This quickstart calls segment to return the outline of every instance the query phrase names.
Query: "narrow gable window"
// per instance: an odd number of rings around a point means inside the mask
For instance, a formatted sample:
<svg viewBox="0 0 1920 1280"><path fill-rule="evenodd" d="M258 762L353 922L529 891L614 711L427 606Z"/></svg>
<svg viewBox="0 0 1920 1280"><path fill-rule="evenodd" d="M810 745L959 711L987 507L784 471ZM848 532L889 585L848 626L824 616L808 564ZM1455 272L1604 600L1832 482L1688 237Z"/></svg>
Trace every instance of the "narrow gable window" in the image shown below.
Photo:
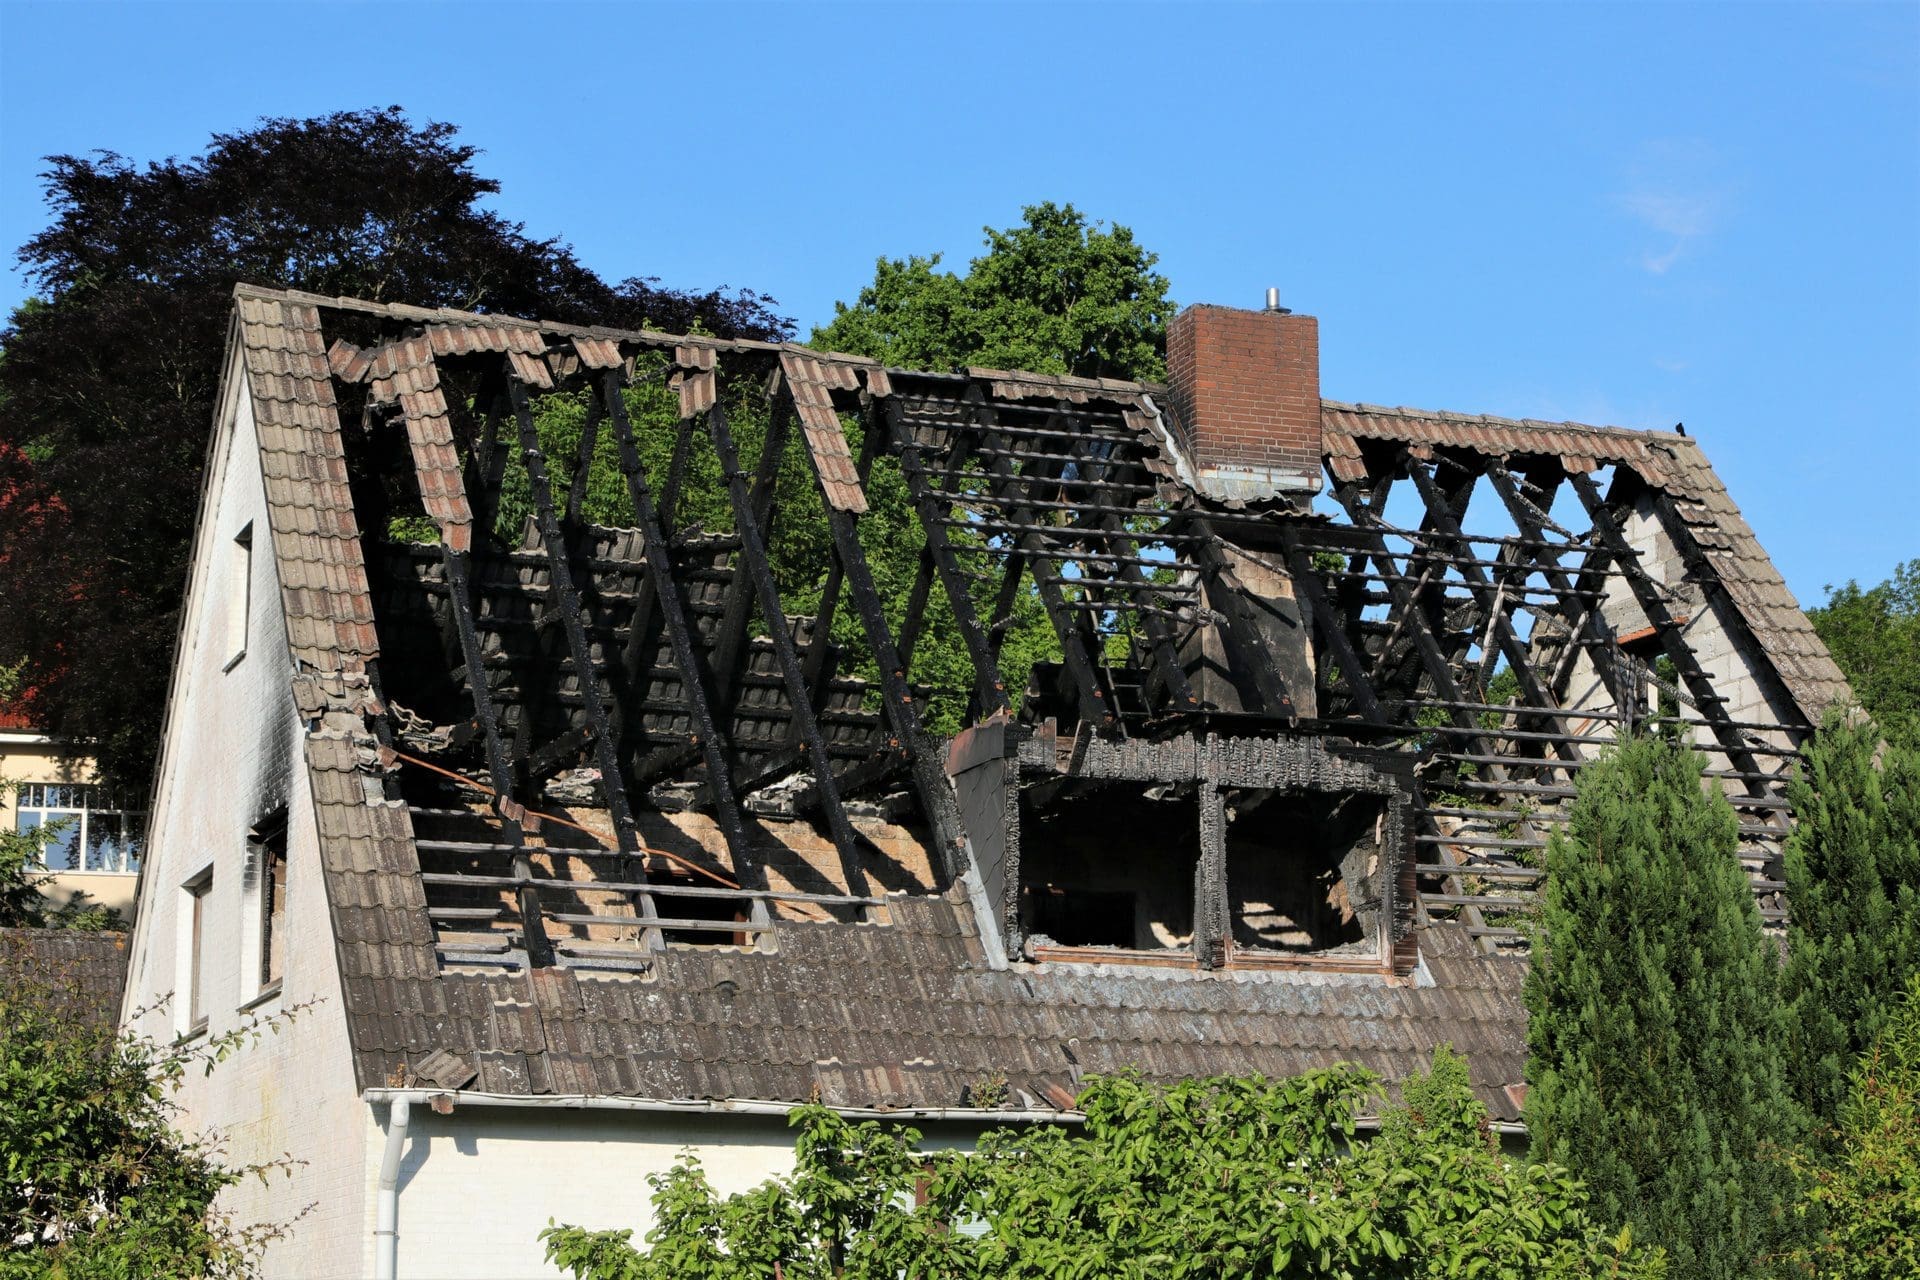
<svg viewBox="0 0 1920 1280"><path fill-rule="evenodd" d="M180 1029L182 1035L195 1035L207 1026L205 969L207 953L205 934L213 876L209 866L182 885L181 952L180 986L184 988L184 1023Z"/></svg>
<svg viewBox="0 0 1920 1280"><path fill-rule="evenodd" d="M252 838L252 858L257 878L259 918L259 995L264 997L279 989L284 974L287 876L288 866L286 816L282 810L276 817L255 828Z"/></svg>
<svg viewBox="0 0 1920 1280"><path fill-rule="evenodd" d="M252 564L253 525L250 521L236 536L229 553L229 579L227 595L226 640L227 657L225 667L229 670L244 657L247 648Z"/></svg>

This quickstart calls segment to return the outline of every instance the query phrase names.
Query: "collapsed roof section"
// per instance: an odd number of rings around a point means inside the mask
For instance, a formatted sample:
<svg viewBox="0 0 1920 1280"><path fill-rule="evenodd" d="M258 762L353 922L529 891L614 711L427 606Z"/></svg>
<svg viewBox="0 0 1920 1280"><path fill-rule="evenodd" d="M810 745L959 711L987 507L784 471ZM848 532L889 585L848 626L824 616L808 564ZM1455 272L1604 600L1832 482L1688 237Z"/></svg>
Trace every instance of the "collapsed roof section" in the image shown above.
<svg viewBox="0 0 1920 1280"><path fill-rule="evenodd" d="M1845 684L1693 441L1681 436L1322 403L1311 318L1195 308L1175 328L1175 387L987 370L916 372L802 347L562 325L240 288L236 325L251 392L349 1003L362 982L472 976L495 1004L491 1033L355 1027L370 1081L425 1046L500 1054L498 1010L516 974L682 974L693 951L749 962L824 946L819 929L858 929L874 966L913 966L922 934L987 969L1128 964L1208 974L1307 970L1430 986L1434 959L1517 948L1543 845L1577 774L1623 728L1660 721L1697 739L1740 812L1755 888L1777 918L1785 775L1796 745ZM1452 1031L1491 1017L1490 1043L1516 1053L1514 968L1498 963L1460 989L1500 988L1502 1001L1462 1006ZM448 987L359 999L453 1017ZM1030 982L994 999L1060 1010Z"/></svg>

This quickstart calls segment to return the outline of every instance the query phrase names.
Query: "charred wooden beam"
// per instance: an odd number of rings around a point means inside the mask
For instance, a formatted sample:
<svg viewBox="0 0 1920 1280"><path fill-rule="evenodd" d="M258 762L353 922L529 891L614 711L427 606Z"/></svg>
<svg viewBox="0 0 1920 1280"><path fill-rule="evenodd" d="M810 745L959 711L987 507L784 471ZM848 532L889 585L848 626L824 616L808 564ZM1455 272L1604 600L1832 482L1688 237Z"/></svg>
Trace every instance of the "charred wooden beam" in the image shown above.
<svg viewBox="0 0 1920 1280"><path fill-rule="evenodd" d="M892 749L909 762L917 795L933 833L944 873L956 877L964 869L966 843L957 805L942 766L942 753L924 732L872 575L857 535L854 515L841 507L812 450L806 450L809 465L822 498L835 555L841 565L846 588L876 660L887 722L893 731Z"/></svg>
<svg viewBox="0 0 1920 1280"><path fill-rule="evenodd" d="M1599 619L1599 592L1581 602L1578 586L1566 571L1543 555L1534 555L1532 563L1552 587L1572 599L1579 612L1571 618L1561 615L1567 624L1570 651L1575 636L1589 641L1593 664L1616 708L1628 708L1633 700L1617 664L1612 641ZM1488 469L1488 479L1524 536L1545 543L1547 513L1525 497L1515 476L1503 466L1496 464ZM1552 679L1548 684L1557 699L1564 696L1564 687Z"/></svg>
<svg viewBox="0 0 1920 1280"><path fill-rule="evenodd" d="M1533 671L1527 647L1518 637L1498 595L1479 566L1459 563L1456 567L1473 595L1485 624L1518 679L1528 705L1547 713L1541 720L1552 725L1559 736L1551 744L1563 758L1579 759L1578 752L1565 741L1573 732L1558 703ZM1448 501L1421 460L1410 457L1406 460L1409 473L1426 505L1434 528L1463 552L1472 551Z"/></svg>
<svg viewBox="0 0 1920 1280"><path fill-rule="evenodd" d="M1033 553L1047 550L1030 511L1016 505L1012 523L1028 527L1013 540L1026 555L1027 566L1062 648L1063 663L1076 690L1082 717L1088 724L1105 729L1119 729L1120 721L1100 683L1096 662L1090 657L1081 616L1068 606L1059 576L1046 556ZM983 434L977 448L987 459L996 493L1014 505L1040 485L1057 483L1061 457L1049 457L1041 469L1017 467L1006 450L989 456L986 443L992 433L995 417L977 386L969 386L967 397L970 415ZM988 525L988 535L1001 531Z"/></svg>
<svg viewBox="0 0 1920 1280"><path fill-rule="evenodd" d="M1411 622L1406 629L1436 692L1446 702L1464 701L1448 660L1434 637L1430 617L1426 615L1412 591L1398 580L1386 583L1398 611ZM1371 543L1368 553L1384 574L1397 576L1400 571L1380 532L1379 519L1357 489L1350 484L1337 487L1334 496ZM1467 713L1450 709L1448 714L1457 726L1474 732L1479 742L1478 728ZM1389 655L1382 653L1382 662Z"/></svg>
<svg viewBox="0 0 1920 1280"><path fill-rule="evenodd" d="M793 718L813 762L815 780L830 833L839 854L849 893L865 894L866 882L859 858L859 837L847 818L835 785L830 753L811 703L805 672L782 606L760 523L771 513L771 480L777 472L787 413L776 404L769 428L758 485L749 491L723 406L716 402L708 412L709 434L726 477L744 562L744 577L751 581L785 681Z"/></svg>
<svg viewBox="0 0 1920 1280"><path fill-rule="evenodd" d="M695 648L693 627L673 572L673 566L625 406L619 369L603 372L600 393L615 431L623 473L642 538L649 579L681 678L698 749L703 757L715 799L714 812L739 881L747 887L766 888L765 874L750 846L738 800L732 788L727 740L714 718L702 668ZM764 899L755 899L755 920L767 917Z"/></svg>
<svg viewBox="0 0 1920 1280"><path fill-rule="evenodd" d="M1680 555L1688 580L1700 586L1719 615L1725 617L1741 616L1725 585L1672 497L1662 489L1649 488L1655 516ZM1784 708L1781 727L1793 732L1797 739L1814 731L1800 711L1797 702L1781 677L1770 653L1762 646L1758 651L1764 663L1769 691L1768 704L1777 714Z"/></svg>
<svg viewBox="0 0 1920 1280"><path fill-rule="evenodd" d="M511 800L516 794L514 766L499 728L487 682L484 659L474 621L473 599L469 574L469 553L455 552L443 537L440 547L476 721L480 729L492 787L498 797ZM524 832L515 809L500 805L503 841L512 848L511 871L517 884L516 903L521 918L523 942L531 968L550 967L554 961L554 950L545 930L539 891L530 883L533 875L532 861L524 851Z"/></svg>
<svg viewBox="0 0 1920 1280"><path fill-rule="evenodd" d="M517 425L523 461L547 559L550 609L560 616L568 650L581 691L586 724L600 774L600 789L621 851L632 855L641 851L637 828L621 777L621 762L607 716L607 699L580 612L580 594L573 583L565 534L555 507L545 459L526 384L517 377L509 375L507 383ZM636 914L644 922L658 917L651 894L642 892L632 895ZM658 931L643 923L643 936L652 950L660 946ZM644 862L635 861L631 873L644 882Z"/></svg>
<svg viewBox="0 0 1920 1280"><path fill-rule="evenodd" d="M1703 716L1710 722L1716 739L1737 770L1757 773L1760 769L1741 732L1731 726L1725 707L1726 699L1719 694L1685 638L1661 592L1640 563L1640 552L1632 546L1608 502L1589 475L1575 472L1568 479L1594 524L1595 531L1608 546L1615 562L1628 571L1627 582L1634 597ZM1749 791L1762 790L1762 783L1748 782Z"/></svg>
<svg viewBox="0 0 1920 1280"><path fill-rule="evenodd" d="M906 482L916 507L926 540L920 572L902 631L900 650L903 663L909 662L919 628L919 610L924 608L931 574L938 574L975 672L973 697L983 716L1010 709L1010 703L995 653L977 615L969 585L958 564L942 506L953 498L932 482L911 429L903 424L896 400L884 409ZM955 430L946 463L948 484L964 453L965 432Z"/></svg>
<svg viewBox="0 0 1920 1280"><path fill-rule="evenodd" d="M1333 650L1347 693L1362 717L1375 724L1386 725L1389 721L1374 689L1366 661L1361 656L1343 624L1343 615L1327 597L1316 571L1291 528L1286 526L1282 531L1283 545L1295 583L1307 599L1314 626L1327 646Z"/></svg>

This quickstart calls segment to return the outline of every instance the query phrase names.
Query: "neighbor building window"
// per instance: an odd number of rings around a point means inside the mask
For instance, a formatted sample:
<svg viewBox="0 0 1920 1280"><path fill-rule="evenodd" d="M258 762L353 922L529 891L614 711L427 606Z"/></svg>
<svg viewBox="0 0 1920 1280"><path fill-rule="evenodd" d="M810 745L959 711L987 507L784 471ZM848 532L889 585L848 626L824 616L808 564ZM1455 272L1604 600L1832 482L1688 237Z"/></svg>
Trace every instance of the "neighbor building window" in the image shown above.
<svg viewBox="0 0 1920 1280"><path fill-rule="evenodd" d="M185 1034L192 1034L204 1029L207 1023L205 970L208 951L204 941L213 879L210 866L182 885L182 922L185 934L181 956L185 964L185 971L181 976L184 989Z"/></svg>
<svg viewBox="0 0 1920 1280"><path fill-rule="evenodd" d="M107 788L82 784L58 783L24 783L19 788L16 800L16 831L24 835L47 828L41 851L42 865L49 871L137 872L147 815L122 809Z"/></svg>
<svg viewBox="0 0 1920 1280"><path fill-rule="evenodd" d="M227 603L228 658L226 665L230 668L244 656L247 648L252 556L253 527L250 521L235 537L230 553L230 579Z"/></svg>

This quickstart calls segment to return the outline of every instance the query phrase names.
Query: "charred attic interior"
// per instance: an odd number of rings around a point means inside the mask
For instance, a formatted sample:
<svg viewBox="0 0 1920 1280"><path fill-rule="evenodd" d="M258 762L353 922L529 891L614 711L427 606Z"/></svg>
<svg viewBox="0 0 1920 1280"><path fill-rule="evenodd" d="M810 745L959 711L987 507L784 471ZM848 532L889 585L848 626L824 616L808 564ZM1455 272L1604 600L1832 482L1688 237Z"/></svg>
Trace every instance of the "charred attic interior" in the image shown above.
<svg viewBox="0 0 1920 1280"><path fill-rule="evenodd" d="M357 633L386 799L404 802L439 961L446 968L645 971L662 950L779 947L782 931L830 924L885 929L898 894L964 898L1010 962L1413 972L1423 925L1457 922L1484 951L1519 947L1544 845L1580 771L1623 729L1654 724L1695 739L1741 815L1747 863L1765 912L1778 919L1785 774L1833 682L1791 622L1801 617L1694 444L1682 437L1322 403L1311 318L1197 307L1174 326L1173 387L1012 373L908 371L801 347L597 329L314 298L319 325L280 359L325 362L345 449L304 478L346 485L373 611ZM1210 325L1256 326L1255 365L1210 369ZM1204 388L1229 373L1254 403L1230 414ZM247 351L255 383L282 373L271 352ZM304 611L288 602L297 654Z"/></svg>

